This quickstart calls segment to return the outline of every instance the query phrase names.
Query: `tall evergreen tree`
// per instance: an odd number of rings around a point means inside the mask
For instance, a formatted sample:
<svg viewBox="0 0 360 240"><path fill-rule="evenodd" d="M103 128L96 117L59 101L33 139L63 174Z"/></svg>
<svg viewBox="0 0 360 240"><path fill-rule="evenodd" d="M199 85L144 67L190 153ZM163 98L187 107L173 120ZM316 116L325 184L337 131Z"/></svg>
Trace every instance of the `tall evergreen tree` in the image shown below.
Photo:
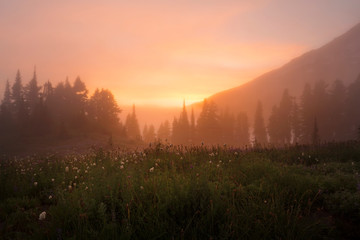
<svg viewBox="0 0 360 240"><path fill-rule="evenodd" d="M348 125L347 138L348 139L355 139L356 137L357 128L359 127L360 123L360 111L359 107L360 99L360 73L357 78L353 83L349 85L348 90L348 95L346 103L346 124Z"/></svg>
<svg viewBox="0 0 360 240"><path fill-rule="evenodd" d="M282 127L279 123L280 119L279 108L275 105L272 109L272 111L269 118L268 126L269 142L274 145L280 145L281 141L281 132L280 128Z"/></svg>
<svg viewBox="0 0 360 240"><path fill-rule="evenodd" d="M200 141L210 144L214 144L219 143L219 142L221 138L221 130L217 113L217 108L215 103L211 101L209 102L205 99L203 103L203 107L197 122L197 129Z"/></svg>
<svg viewBox="0 0 360 240"><path fill-rule="evenodd" d="M313 95L314 115L316 116L318 125L320 126L319 131L319 135L323 140L327 140L331 139L331 123L332 119L330 119L329 112L329 108L331 108L329 105L329 95L327 91L327 85L323 80L315 82L313 93Z"/></svg>
<svg viewBox="0 0 360 240"><path fill-rule="evenodd" d="M267 144L267 135L264 120L263 116L263 112L262 103L259 101L256 108L254 126L254 137L255 143L262 144Z"/></svg>
<svg viewBox="0 0 360 240"><path fill-rule="evenodd" d="M299 143L301 139L301 129L300 116L300 112L299 107L295 99L293 99L292 109L291 116L291 124L293 140L291 141L294 143Z"/></svg>
<svg viewBox="0 0 360 240"><path fill-rule="evenodd" d="M235 127L235 140L237 144L241 146L245 146L249 144L250 141L249 126L247 114L243 112L240 112L237 117Z"/></svg>
<svg viewBox="0 0 360 240"><path fill-rule="evenodd" d="M120 127L118 115L121 111L116 102L113 95L109 90L105 89L96 89L96 90L89 100L89 104L88 115L90 120L95 124L94 126L103 131L107 133L110 133L114 131L119 131ZM137 127L137 135L135 136L140 136L140 132L139 130L135 113L135 106L133 109L132 120L135 119L132 123L135 123Z"/></svg>
<svg viewBox="0 0 360 240"><path fill-rule="evenodd" d="M330 90L329 100L327 108L329 112L329 123L328 125L330 133L329 140L333 140L342 141L346 140L346 124L345 120L346 104L346 89L342 81L337 79L333 84Z"/></svg>
<svg viewBox="0 0 360 240"><path fill-rule="evenodd" d="M171 136L170 127L169 121L167 119L166 121L160 124L157 134L158 139L160 139L164 141L169 141Z"/></svg>
<svg viewBox="0 0 360 240"><path fill-rule="evenodd" d="M25 99L27 103L28 111L29 115L32 117L33 117L35 108L39 104L40 96L40 91L41 87L38 86L37 79L36 69L34 69L33 77L26 86L25 91Z"/></svg>
<svg viewBox="0 0 360 240"><path fill-rule="evenodd" d="M313 120L315 116L314 111L314 107L313 96L311 88L311 86L307 83L304 87L304 89L301 96L301 105L300 109L301 113L300 115L301 129L302 134L301 137L301 142L307 144L311 143L311 138L313 130Z"/></svg>
<svg viewBox="0 0 360 240"><path fill-rule="evenodd" d="M136 141L140 141L141 139L140 130L138 120L136 114L135 107L135 103L132 108L132 113L127 115L125 126L127 132L127 136L131 139Z"/></svg>
<svg viewBox="0 0 360 240"><path fill-rule="evenodd" d="M223 111L219 120L219 122L221 126L221 130L222 140L221 138L222 143L230 144L234 144L234 130L235 120L233 115L229 113L228 109L225 109L225 111Z"/></svg>
<svg viewBox="0 0 360 240"><path fill-rule="evenodd" d="M281 144L290 144L291 142L291 117L292 103L292 99L287 89L285 89L283 93L282 99L281 99L278 111L278 120L277 125L278 123L279 139Z"/></svg>

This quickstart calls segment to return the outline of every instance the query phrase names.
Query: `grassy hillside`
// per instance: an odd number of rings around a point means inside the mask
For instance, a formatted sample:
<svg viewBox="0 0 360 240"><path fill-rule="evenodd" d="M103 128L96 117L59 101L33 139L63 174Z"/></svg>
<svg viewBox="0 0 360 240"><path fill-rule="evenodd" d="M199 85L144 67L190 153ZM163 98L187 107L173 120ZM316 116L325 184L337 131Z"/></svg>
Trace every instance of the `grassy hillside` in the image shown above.
<svg viewBox="0 0 360 240"><path fill-rule="evenodd" d="M4 239L262 239L312 239L335 238L352 239L360 236L360 142L347 142L314 147L300 146L281 149L234 149L226 146L209 148L203 147L177 147L169 145L155 145L141 151L116 149L110 150L95 150L88 154L61 156L52 155L15 158L2 157L0 169L0 236Z"/></svg>

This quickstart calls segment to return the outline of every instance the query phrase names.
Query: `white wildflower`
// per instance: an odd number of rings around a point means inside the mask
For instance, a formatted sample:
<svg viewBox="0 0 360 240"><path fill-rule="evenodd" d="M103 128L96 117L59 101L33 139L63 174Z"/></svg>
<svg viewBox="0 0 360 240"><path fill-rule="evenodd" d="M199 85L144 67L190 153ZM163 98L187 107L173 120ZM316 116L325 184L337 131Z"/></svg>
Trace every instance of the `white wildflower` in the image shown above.
<svg viewBox="0 0 360 240"><path fill-rule="evenodd" d="M49 198L50 201L52 199L52 195L50 195Z"/></svg>
<svg viewBox="0 0 360 240"><path fill-rule="evenodd" d="M35 188L38 184L38 182L34 182L34 183Z"/></svg>
<svg viewBox="0 0 360 240"><path fill-rule="evenodd" d="M67 165L65 168L65 172L69 172L69 167Z"/></svg>
<svg viewBox="0 0 360 240"><path fill-rule="evenodd" d="M149 170L149 172L153 172L154 171L154 167L151 167Z"/></svg>
<svg viewBox="0 0 360 240"><path fill-rule="evenodd" d="M44 210L41 214L40 212L39 219L40 220L45 220L46 216L46 212Z"/></svg>

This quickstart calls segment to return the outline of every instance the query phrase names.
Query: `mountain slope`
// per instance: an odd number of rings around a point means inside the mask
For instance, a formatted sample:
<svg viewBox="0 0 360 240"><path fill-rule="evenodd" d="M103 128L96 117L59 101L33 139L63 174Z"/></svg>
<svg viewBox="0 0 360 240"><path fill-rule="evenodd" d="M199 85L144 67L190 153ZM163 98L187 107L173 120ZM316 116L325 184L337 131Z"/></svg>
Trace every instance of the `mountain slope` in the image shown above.
<svg viewBox="0 0 360 240"><path fill-rule="evenodd" d="M360 73L360 22L347 32L324 46L318 49L308 52L279 68L264 74L255 79L240 86L216 94L210 97L220 108L227 108L236 113L240 111L246 111L251 121L255 111L256 104L258 100L262 101L264 108L264 113L266 120L273 105L279 102L284 89L288 88L292 96L299 97L306 82L312 84L318 80L323 80L330 85L334 80L338 79L343 80L346 85L354 81Z"/></svg>

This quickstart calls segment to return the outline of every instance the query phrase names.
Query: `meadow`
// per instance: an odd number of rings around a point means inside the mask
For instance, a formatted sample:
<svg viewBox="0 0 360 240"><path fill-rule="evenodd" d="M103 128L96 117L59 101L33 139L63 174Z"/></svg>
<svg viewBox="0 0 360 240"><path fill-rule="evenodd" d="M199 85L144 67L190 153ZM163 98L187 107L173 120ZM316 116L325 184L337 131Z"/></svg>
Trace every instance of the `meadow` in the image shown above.
<svg viewBox="0 0 360 240"><path fill-rule="evenodd" d="M261 147L242 149L225 146L198 146L188 147L157 143L140 150L119 148L105 149L91 149L88 153L64 155L55 154L14 157L2 156L0 164L0 239L7 239L355 239L360 237L360 142L346 142L344 143L330 143L319 146L294 146L281 148Z"/></svg>

